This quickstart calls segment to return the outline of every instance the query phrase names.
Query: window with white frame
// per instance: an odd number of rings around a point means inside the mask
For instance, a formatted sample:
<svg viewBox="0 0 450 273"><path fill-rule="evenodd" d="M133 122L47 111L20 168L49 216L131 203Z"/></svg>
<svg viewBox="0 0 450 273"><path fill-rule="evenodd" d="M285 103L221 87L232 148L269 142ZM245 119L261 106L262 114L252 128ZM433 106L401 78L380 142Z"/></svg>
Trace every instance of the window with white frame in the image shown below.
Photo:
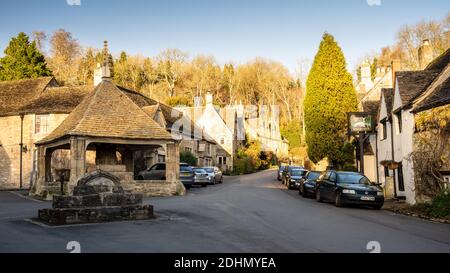
<svg viewBox="0 0 450 273"><path fill-rule="evenodd" d="M35 134L46 133L48 133L49 127L49 115L47 114L43 114L45 115L35 115Z"/></svg>

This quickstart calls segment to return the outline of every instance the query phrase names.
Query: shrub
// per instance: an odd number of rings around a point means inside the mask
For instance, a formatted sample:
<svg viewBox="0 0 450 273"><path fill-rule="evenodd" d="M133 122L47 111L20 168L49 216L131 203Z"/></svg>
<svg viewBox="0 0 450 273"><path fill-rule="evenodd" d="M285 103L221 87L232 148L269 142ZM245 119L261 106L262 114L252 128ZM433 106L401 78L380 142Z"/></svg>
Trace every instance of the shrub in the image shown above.
<svg viewBox="0 0 450 273"><path fill-rule="evenodd" d="M433 200L431 204L431 211L430 215L433 217L440 218L445 218L450 220L450 190L446 190L436 196Z"/></svg>
<svg viewBox="0 0 450 273"><path fill-rule="evenodd" d="M445 190L439 194L434 197L431 203L418 203L411 208L416 212L418 212L434 218L440 218L450 220L450 190Z"/></svg>
<svg viewBox="0 0 450 273"><path fill-rule="evenodd" d="M180 154L180 162L186 163L192 166L196 166L198 161L196 157L192 152L188 151L181 151Z"/></svg>

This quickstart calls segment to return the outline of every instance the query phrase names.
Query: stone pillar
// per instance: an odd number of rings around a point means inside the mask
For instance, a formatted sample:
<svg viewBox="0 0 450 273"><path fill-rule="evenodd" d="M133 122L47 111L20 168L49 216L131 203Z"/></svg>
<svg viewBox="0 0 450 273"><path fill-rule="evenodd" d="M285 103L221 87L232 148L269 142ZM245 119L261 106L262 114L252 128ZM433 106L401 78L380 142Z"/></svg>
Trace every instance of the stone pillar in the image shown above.
<svg viewBox="0 0 450 273"><path fill-rule="evenodd" d="M184 186L181 182L179 178L179 141L174 143L168 143L166 146L166 182L171 183L171 188L172 194L182 195L186 195L186 190Z"/></svg>
<svg viewBox="0 0 450 273"><path fill-rule="evenodd" d="M76 137L72 137L70 141L70 179L67 190L68 194L72 194L74 188L77 184L78 179L85 175L86 169L86 151L85 140Z"/></svg>
<svg viewBox="0 0 450 273"><path fill-rule="evenodd" d="M46 166L45 147L41 146L37 146L37 176L34 184L31 190L31 194L34 195L41 195L45 189L46 181L45 177L46 173L45 166Z"/></svg>
<svg viewBox="0 0 450 273"><path fill-rule="evenodd" d="M166 153L166 180L167 182L171 182L173 183L179 181L179 143L177 142L175 143L171 143L167 144Z"/></svg>

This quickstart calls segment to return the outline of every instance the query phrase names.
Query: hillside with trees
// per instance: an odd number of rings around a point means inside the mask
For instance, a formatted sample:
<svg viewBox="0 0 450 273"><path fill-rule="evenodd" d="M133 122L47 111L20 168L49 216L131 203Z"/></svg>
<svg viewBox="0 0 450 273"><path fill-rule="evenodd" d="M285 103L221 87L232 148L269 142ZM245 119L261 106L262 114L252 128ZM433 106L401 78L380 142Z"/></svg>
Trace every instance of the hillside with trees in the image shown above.
<svg viewBox="0 0 450 273"><path fill-rule="evenodd" d="M285 66L277 62L261 58L257 58L246 63L240 64L227 63L222 65L211 55L200 55L192 56L188 53L177 49L167 49L154 56L130 55L125 50L114 56L114 81L121 86L139 91L148 96L170 105L192 105L195 96L202 96L208 92L214 94L214 104L222 106L232 103L242 103L246 105L279 105L281 127L287 138L292 142L292 146L301 145L300 133L302 114L302 99L304 95L304 89L299 80L292 75ZM27 53L19 53L27 56L28 60L22 60L20 65L14 64L14 67L24 67L24 71L18 71L19 76L12 76L6 71L11 65L7 63L17 59L8 57L10 53L15 54L18 50L9 48L5 52L6 57L2 59L3 80L50 75L54 75L59 83L65 85L92 85L95 67L102 59L101 49L85 47L69 32L63 29L59 29L50 35L40 31L33 31L33 41L29 42L26 34L21 34L11 41L13 47L19 42ZM27 71L28 62L36 66L36 73Z"/></svg>

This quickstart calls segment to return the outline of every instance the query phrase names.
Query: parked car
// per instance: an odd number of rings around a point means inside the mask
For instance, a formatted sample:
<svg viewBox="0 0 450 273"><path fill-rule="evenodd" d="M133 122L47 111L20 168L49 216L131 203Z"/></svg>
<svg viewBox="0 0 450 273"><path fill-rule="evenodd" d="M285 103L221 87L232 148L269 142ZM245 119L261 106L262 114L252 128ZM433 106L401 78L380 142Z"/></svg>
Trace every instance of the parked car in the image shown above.
<svg viewBox="0 0 450 273"><path fill-rule="evenodd" d="M201 168L195 167L197 168L193 168L194 174L194 185L202 185L200 186L205 187L209 184L210 180L207 172L202 168Z"/></svg>
<svg viewBox="0 0 450 273"><path fill-rule="evenodd" d="M193 168L188 164L186 163L180 163L180 181L182 182L186 189L190 189L194 183L194 176L195 176Z"/></svg>
<svg viewBox="0 0 450 273"><path fill-rule="evenodd" d="M301 195L306 198L306 197L311 196L315 196L315 192L316 182L317 178L320 176L321 172L317 171L309 171L304 177L304 178L300 180L299 191L299 195Z"/></svg>
<svg viewBox="0 0 450 273"><path fill-rule="evenodd" d="M138 180L166 180L166 163L156 163L146 170L139 172L136 178ZM188 190L194 182L194 172L192 168L186 163L180 163L180 180Z"/></svg>
<svg viewBox="0 0 450 273"><path fill-rule="evenodd" d="M281 169L280 177L280 181L284 184L284 179L283 177L286 169L286 172L289 167L289 165L285 165L280 167Z"/></svg>
<svg viewBox="0 0 450 273"><path fill-rule="evenodd" d="M285 165L280 165L277 172L277 180L280 181L282 180L282 174L285 167Z"/></svg>
<svg viewBox="0 0 450 273"><path fill-rule="evenodd" d="M207 172L209 179L209 184L211 184L213 185L217 183L222 183L223 181L223 176L221 170L217 167L216 167L207 166L202 168Z"/></svg>
<svg viewBox="0 0 450 273"><path fill-rule="evenodd" d="M304 177L308 171L304 169L294 168L293 168L287 172L286 177L286 183L288 187L288 189L298 189L300 185L300 182Z"/></svg>
<svg viewBox="0 0 450 273"><path fill-rule="evenodd" d="M286 185L288 185L287 180L288 182L287 178L286 178L289 172L294 169L302 169L304 168L300 166L296 166L288 165L284 167L282 174L282 183Z"/></svg>
<svg viewBox="0 0 450 273"><path fill-rule="evenodd" d="M364 175L356 172L343 172L330 170L332 171L327 171L321 174L317 180L316 185L316 201L321 202L326 200L333 201L336 206L339 207L349 204L364 205L370 206L376 209L381 209L384 203L384 195L380 185L372 182Z"/></svg>

